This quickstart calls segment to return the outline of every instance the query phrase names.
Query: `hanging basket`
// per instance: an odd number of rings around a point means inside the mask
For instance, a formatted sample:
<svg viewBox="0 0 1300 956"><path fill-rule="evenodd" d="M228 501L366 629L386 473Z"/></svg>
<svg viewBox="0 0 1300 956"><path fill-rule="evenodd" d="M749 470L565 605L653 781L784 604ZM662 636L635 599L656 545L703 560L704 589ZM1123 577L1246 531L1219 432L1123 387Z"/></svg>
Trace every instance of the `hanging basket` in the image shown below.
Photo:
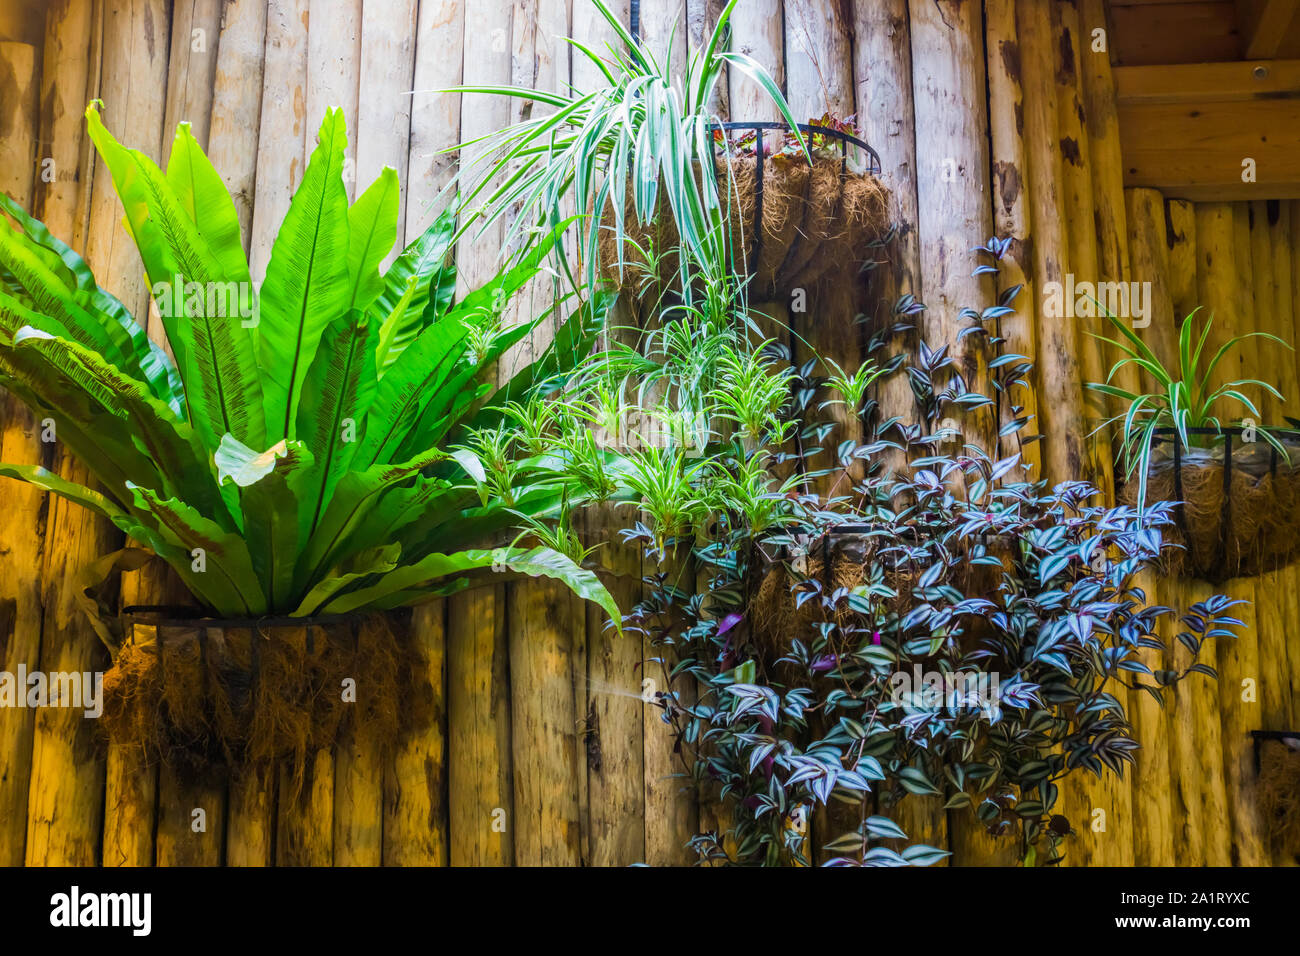
<svg viewBox="0 0 1300 956"><path fill-rule="evenodd" d="M299 776L309 754L332 746L345 725L364 746L386 750L405 728L423 723L431 709L432 689L416 680L423 673L409 639L410 612L309 619L220 620L185 616L188 609L140 607L125 609L122 622L125 639L104 679L102 727L111 743L140 751L147 760L165 763L187 777L209 776L215 771L236 775L278 761L288 762Z"/></svg>
<svg viewBox="0 0 1300 956"><path fill-rule="evenodd" d="M1289 462L1264 440L1242 441L1242 427L1188 429L1189 435L1223 436L1223 443L1209 449L1185 447L1174 429L1158 429L1147 481L1147 502L1174 501L1174 527L1166 530L1166 539L1182 546L1173 561L1175 571L1218 583L1237 576L1252 576L1293 562L1300 553L1300 433L1273 430L1289 453ZM1131 506L1137 504L1138 482L1129 480L1121 490L1120 501Z"/></svg>
<svg viewBox="0 0 1300 956"><path fill-rule="evenodd" d="M1262 821L1271 844L1275 850L1300 862L1300 732L1252 731L1258 775L1258 797Z"/></svg>
<svg viewBox="0 0 1300 956"><path fill-rule="evenodd" d="M869 256L868 244L886 234L889 226L888 192L877 177L881 168L878 154L866 143L836 129L799 123L800 131L835 140L839 150L817 149L810 164L800 156L765 155L764 133L788 128L774 122L733 122L714 127L724 131L754 131L754 155L729 151L713 157L720 201L727 212L730 246L738 258L737 272L748 272L750 300L764 301L787 297L796 289L810 287L829 279L850 280ZM621 250L614 232L612 214L606 209L599 239L602 274L620 291L636 299L656 300L666 290L680 290L678 247L680 241L670 204L661 189L653 223L638 222L629 190L624 217L625 235ZM849 162L850 145L862 159L860 170ZM657 268L651 269L646 258L650 249L658 255Z"/></svg>

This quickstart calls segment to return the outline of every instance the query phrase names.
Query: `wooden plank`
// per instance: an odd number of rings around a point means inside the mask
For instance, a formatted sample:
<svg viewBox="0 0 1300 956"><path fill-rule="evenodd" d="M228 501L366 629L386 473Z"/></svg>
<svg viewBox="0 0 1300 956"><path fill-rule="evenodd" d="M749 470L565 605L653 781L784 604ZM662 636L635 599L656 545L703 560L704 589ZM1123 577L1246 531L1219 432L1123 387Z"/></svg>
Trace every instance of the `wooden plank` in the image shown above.
<svg viewBox="0 0 1300 956"><path fill-rule="evenodd" d="M1241 39L1237 29L1236 14L1232 0L1216 0L1216 2L1182 2L1174 4L1127 5L1110 3L1110 18L1114 60L1117 64L1132 65L1175 63L1194 63L1240 59Z"/></svg>
<svg viewBox="0 0 1300 956"><path fill-rule="evenodd" d="M411 635L423 664L423 671L432 691L432 710L429 725L403 733L386 773L383 836L383 861L385 865L408 866L445 866L449 863L447 773L446 602L441 598L419 606L413 610Z"/></svg>
<svg viewBox="0 0 1300 956"><path fill-rule="evenodd" d="M417 0L372 0L364 5L361 22L361 53L358 102L362 105L351 124L355 131L358 190L364 190L388 165L396 170L403 192L398 214L397 237L405 236L405 224L412 97L417 36ZM399 255L404 243L399 243L383 261L384 270Z"/></svg>
<svg viewBox="0 0 1300 956"><path fill-rule="evenodd" d="M1161 104L1232 102L1293 97L1300 94L1300 60L1270 60L1265 62L1226 62L1124 67L1113 68L1116 103L1118 109Z"/></svg>
<svg viewBox="0 0 1300 956"><path fill-rule="evenodd" d="M1237 0L1236 5L1244 58L1248 60L1264 59L1277 56L1283 48L1296 42L1296 33L1300 26L1300 9L1295 0Z"/></svg>
<svg viewBox="0 0 1300 956"><path fill-rule="evenodd" d="M457 594L448 599L448 635L447 639L450 860L452 866L512 865L514 861L513 831L514 827L508 668L508 642L504 616L504 585L495 585Z"/></svg>
<svg viewBox="0 0 1300 956"><path fill-rule="evenodd" d="M322 116L307 113L307 66L308 0L268 0L262 95L256 169L256 201L253 210L249 255L250 273L254 283L260 284L263 279L277 232L305 170L308 138L314 137Z"/></svg>
<svg viewBox="0 0 1300 956"><path fill-rule="evenodd" d="M233 198L241 229L245 250L249 249L256 186L257 150L260 127L267 20L267 0L233 0L223 7L217 54L207 154Z"/></svg>
<svg viewBox="0 0 1300 956"><path fill-rule="evenodd" d="M0 498L7 519L0 526L0 670L10 675L39 668L42 617L40 570L44 540L45 495L26 483L11 480L0 483ZM0 190L32 212L37 168L38 110L38 50L29 44L2 41L0 49L0 119ZM0 708L0 865L19 866L23 861L35 710L25 707ZM12 395L0 389L0 461L25 464L46 464L46 448L40 440L41 428L33 414ZM66 8L52 25L62 33L71 26ZM89 26L88 11L80 20Z"/></svg>
<svg viewBox="0 0 1300 956"><path fill-rule="evenodd" d="M349 135L344 156L344 180L349 200L353 200L358 192L357 173L357 135L361 50L362 0L309 0L309 25L307 43L306 117L308 123L306 146L308 156L316 143L316 132L327 108L335 107L343 109Z"/></svg>
<svg viewBox="0 0 1300 956"><path fill-rule="evenodd" d="M1143 185L1161 189L1167 196L1197 200L1292 198L1300 194L1300 100L1282 98L1241 101L1164 103L1119 108L1126 186ZM1253 174L1243 163L1254 160ZM1243 177L1254 174L1254 181L1243 181Z"/></svg>

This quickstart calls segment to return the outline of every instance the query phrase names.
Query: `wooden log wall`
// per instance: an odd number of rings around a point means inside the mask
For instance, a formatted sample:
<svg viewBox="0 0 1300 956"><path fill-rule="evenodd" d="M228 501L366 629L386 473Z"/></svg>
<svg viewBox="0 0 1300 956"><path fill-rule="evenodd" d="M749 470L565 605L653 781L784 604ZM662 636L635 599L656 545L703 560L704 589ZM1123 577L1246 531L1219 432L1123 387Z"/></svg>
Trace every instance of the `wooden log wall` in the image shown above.
<svg viewBox="0 0 1300 956"><path fill-rule="evenodd" d="M1109 491L1114 480L1105 446L1086 436L1105 405L1085 398L1082 382L1102 376L1115 357L1087 334L1099 321L1059 316L1047 305L1051 282L1148 282L1151 321L1140 333L1164 357L1172 354L1177 319L1199 303L1213 307L1223 336L1261 328L1295 340L1300 286L1300 203L1170 203L1148 188L1124 191L1102 0L741 0L730 42L768 66L801 117L853 114L880 155L900 232L877 281L883 303L910 291L927 304L916 333L931 345L952 342L968 381L986 382L992 353L974 338L955 345L960 307L986 308L1007 287L1024 282L1019 315L1002 320L1003 347L1037 359L1035 393L1017 398L1045 438L1018 449L1035 478L1089 477ZM275 775L234 788L200 791L97 746L91 724L65 710L0 710L0 864L619 864L688 862L685 840L718 817L681 787L657 709L641 700L650 649L615 637L600 614L547 585L530 582L481 590L419 608L415 631L437 703L437 718L383 766L347 743L317 756L300 798ZM596 47L611 39L584 0L121 0L51 0L38 44L0 39L0 186L86 255L101 282L143 316L150 306L108 175L86 143L81 116L88 99L103 98L108 126L124 141L165 160L176 121L188 121L233 191L255 278L264 274L275 230L301 177L323 107L338 104L347 111L349 192L354 195L387 163L403 176L402 231L409 241L427 225L459 157L442 149L516 118L507 102L436 92L457 83L524 83L552 89L593 80L558 40L565 33ZM1228 593L1257 602L1245 615L1254 628L1241 642L1211 652L1222 682L1193 678L1162 711L1142 696L1128 701L1144 750L1124 781L1071 781L1061 801L1076 830L1066 844L1067 864L1252 864L1271 860L1266 830L1254 810L1247 730L1300 726L1300 656L1286 641L1299 612L1300 568L1228 583ZM0 482L0 656L4 669L102 670L106 656L74 604L72 583L81 565L121 544L119 535L84 510ZM992 840L968 817L910 797L898 811L912 837L954 850L955 865L1016 862L1015 848ZM680 62L703 43L722 5L715 0L642 0L641 33ZM0 404L0 456L80 476L85 473L20 405ZM829 293L793 319L800 337L843 363L858 361L859 340L846 299ZM1296 357L1275 348L1249 349L1238 371L1258 370L1283 387L1287 402L1269 404L1268 415L1300 414ZM731 75L713 104L723 119L774 119L753 83ZM604 549L618 596L629 604L639 591L640 557L613 542ZM493 272L498 249L490 235L456 251L464 287ZM998 280L973 276L971 249L995 233L1014 240ZM175 596L166 577L123 579L125 599L146 602ZM1197 582L1147 581L1152 594L1171 604L1207 593ZM885 415L909 414L909 390L886 385L878 397ZM968 434L991 443L1000 421L985 411L963 423ZM626 515L589 515L588 533L605 537ZM619 0L612 7L629 23L632 4ZM195 808L205 810L206 829L191 826Z"/></svg>

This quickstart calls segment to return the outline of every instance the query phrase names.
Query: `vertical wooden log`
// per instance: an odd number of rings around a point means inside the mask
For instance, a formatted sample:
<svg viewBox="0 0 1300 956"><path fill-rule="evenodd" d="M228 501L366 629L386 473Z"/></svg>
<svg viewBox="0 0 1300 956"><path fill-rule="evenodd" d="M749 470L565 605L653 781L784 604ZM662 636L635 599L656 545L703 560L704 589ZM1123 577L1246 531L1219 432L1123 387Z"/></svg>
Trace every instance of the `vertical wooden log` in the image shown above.
<svg viewBox="0 0 1300 956"><path fill-rule="evenodd" d="M413 85L417 36L417 0L386 0L386 2L365 4L361 22L361 49L359 103L361 107L352 125L355 130L358 190L365 190L387 165L396 169L404 197L410 194L407 185ZM398 238L405 235L406 203L399 203ZM384 261L384 269L397 257L403 244L399 243Z"/></svg>
<svg viewBox="0 0 1300 956"><path fill-rule="evenodd" d="M385 865L412 866L446 866L449 862L447 782L446 603L442 598L417 607L412 615L412 638L416 643L433 696L433 709L428 726L407 733L399 740L394 757L387 769L383 831L383 861Z"/></svg>
<svg viewBox="0 0 1300 956"><path fill-rule="evenodd" d="M726 3L721 0L686 0L686 13L687 23L686 36L688 55L693 56L699 53L712 35L719 16ZM724 122L730 119L729 72L724 66L724 73L716 87L710 105L710 110Z"/></svg>
<svg viewBox="0 0 1300 956"><path fill-rule="evenodd" d="M1099 276L1094 213L1094 191L1089 163L1090 151L1077 66L1078 13L1072 0L1054 0L1053 15L1057 51L1056 78L1058 132L1069 255L1069 269L1076 287L1085 282L1095 291ZM1106 381L1102 344L1094 335L1110 333L1110 327L1097 314L1096 306L1081 289L1073 304L1072 318L1067 320L1076 338L1082 384ZM1086 471L1076 477L1092 480L1107 502L1113 498L1113 480L1109 443L1097 435L1086 442ZM1086 387L1081 390L1086 431L1090 435L1112 412L1104 395Z"/></svg>
<svg viewBox="0 0 1300 956"><path fill-rule="evenodd" d="M514 861L513 833L514 828L508 669L508 648L503 584L461 593L448 599L448 734L450 786L450 861L453 866L511 865Z"/></svg>
<svg viewBox="0 0 1300 956"><path fill-rule="evenodd" d="M458 85L462 78L462 45L465 5L455 0L424 0L420 4L417 28L409 150L406 214L406 241L410 242L428 228L439 211L435 206L436 196L454 173L458 155L440 151L460 141L460 94L432 92Z"/></svg>
<svg viewBox="0 0 1300 956"><path fill-rule="evenodd" d="M1056 9L1059 60L1057 74L1058 114L1072 269L1077 282L1092 282L1095 296L1101 300L1096 283L1122 280L1122 273L1104 275L1098 245L1097 190L1093 184L1096 173L1090 134L1092 123L1086 107L1087 93L1081 70L1086 47L1080 39L1080 15L1074 0L1057 0ZM1132 799L1128 780L1107 773L1099 780L1089 775L1077 775L1062 787L1068 804L1071 791L1080 792L1089 807L1104 810L1105 829L1086 830L1093 837L1090 858L1107 865L1133 865ZM1086 381L1106 382L1109 371L1104 343L1096 336L1113 334L1099 307L1086 301L1076 303L1075 327ZM1090 477L1101 492L1102 502L1114 500L1113 449L1106 433L1092 436L1086 449L1091 460ZM1082 396L1090 434L1119 408L1095 391L1085 388ZM1123 687L1112 688L1122 707L1128 703ZM1074 862L1088 861L1076 850ZM1117 270L1121 268L1117 258L1111 265ZM1080 840L1079 849L1089 845ZM1117 207L1122 216L1122 202Z"/></svg>
<svg viewBox="0 0 1300 956"><path fill-rule="evenodd" d="M881 180L890 189L891 217L897 228L887 267L876 269L882 280L880 304L874 318L877 323L893 323L892 308L898 297L909 293L921 296L920 259L917 232L917 172L912 81L912 52L906 0L889 0L885 2L854 5L854 72L859 119L864 138L880 152L882 160ZM948 822L942 799L910 795L893 810L881 810L894 817L912 842L948 849ZM886 377L878 392L881 420L899 417L906 423L916 422L915 400L904 373ZM916 339L916 331L892 338L889 347L890 354L908 353ZM901 456L890 456L885 466L896 469L904 464Z"/></svg>
<svg viewBox="0 0 1300 956"><path fill-rule="evenodd" d="M842 118L854 114L852 42L847 5L803 0L785 0L785 66L788 87L787 98L796 119L803 122L829 112Z"/></svg>
<svg viewBox="0 0 1300 956"><path fill-rule="evenodd" d="M686 865L695 861L695 855L687 846L690 837L697 832L699 820L693 783L686 775L686 765L676 751L669 727L663 721L663 708L647 702L643 705L645 788L645 862L652 866ZM675 691L688 707L695 701L695 690L687 676L670 682L670 672L675 662L671 650L653 645L647 633L642 644L642 677L652 683L642 685L644 689L665 692ZM663 572L672 586L689 593L694 586L694 572L684 547L653 569L646 559L644 572L647 577L656 571Z"/></svg>
<svg viewBox="0 0 1300 956"><path fill-rule="evenodd" d="M1076 54L1083 92L1094 195L1094 211L1100 276L1103 281L1126 282L1131 280L1123 181L1123 163L1120 148L1115 85L1111 63L1104 0L1079 0L1080 29ZM1138 370L1130 365L1117 374L1116 383L1133 391L1138 381ZM1122 356L1115 349L1103 347L1107 370Z"/></svg>
<svg viewBox="0 0 1300 956"><path fill-rule="evenodd" d="M987 342L978 336L959 337L959 331L967 322L958 316L962 308L981 310L992 303L992 285L986 277L972 275L975 265L970 250L992 235L988 142L986 138L986 83L980 11L971 4L914 1L909 3L917 161L918 238L920 253L920 298L926 305L922 335L931 346L947 345L969 390L989 395ZM1008 844L993 840L969 811L958 811L949 817L953 864L1009 861ZM983 408L967 416L959 423L968 442L992 451L997 427L996 414Z"/></svg>
<svg viewBox="0 0 1300 956"><path fill-rule="evenodd" d="M998 321L998 332L1005 340L1001 352L1025 355L1036 362L1037 348L1035 329L1036 304L1030 256L1032 230L1027 178L1028 171L1023 138L1024 97L1021 82L1021 56L1016 29L1014 0L988 0L985 6L988 65L994 234L1011 240L1011 247L1001 262L997 282L999 294L1019 285L1023 288L1012 303L1017 312ZM1023 416L1031 420L1014 448L1002 447L1003 456L1019 451L1032 479L1041 475L1040 443L1022 440L1037 433L1037 401L1032 389L1024 388L999 397L999 422L1004 426Z"/></svg>
<svg viewBox="0 0 1300 956"><path fill-rule="evenodd" d="M156 829L154 862L159 866L218 866L222 864L225 844L226 797L224 782L216 781L196 781L182 778L165 765L158 768L156 820L139 821L136 826L147 831L152 826ZM224 632L218 627L201 632L195 628L191 638L196 642L194 656L184 660L189 666L202 667L197 641L221 644L224 640ZM129 827L122 825L118 829L125 832Z"/></svg>
<svg viewBox="0 0 1300 956"><path fill-rule="evenodd" d="M335 762L331 750L323 747L306 754L301 768L288 761L280 763L276 809L275 860L276 866L330 866L334 857L333 823ZM292 630L286 628L274 636L274 640L282 641L300 651L320 654L327 637L319 628L306 625Z"/></svg>
<svg viewBox="0 0 1300 956"><path fill-rule="evenodd" d="M1198 335L1207 319L1212 318L1213 322L1207 344L1207 354L1212 355L1234 334L1232 330L1239 324L1238 299L1234 286L1237 279L1237 240L1233 206L1229 203L1198 203L1195 207L1197 263L1197 292L1202 310L1195 328ZM1227 370L1220 367L1210 381L1216 386L1226 381ZM1247 247L1243 254L1250 253Z"/></svg>
<svg viewBox="0 0 1300 956"><path fill-rule="evenodd" d="M588 692L585 711L589 860L592 866L622 866L646 860L644 769L641 682L643 678L641 644L634 634L618 635L602 610L592 604L586 608L587 680ZM640 599L642 556L639 544L629 544L608 533L631 519L625 508L605 507L588 512L589 534L608 536L599 553L601 562L611 575L606 582L621 609L630 609ZM654 738L657 745L668 746L662 734Z"/></svg>
<svg viewBox="0 0 1300 956"><path fill-rule="evenodd" d="M1293 303L1295 276L1292 269L1291 252L1294 239L1291 202L1268 203L1267 227L1269 232L1274 294L1274 303L1257 304L1257 313L1270 318L1271 330L1291 346L1293 350L1275 352L1271 369L1277 377L1273 383L1284 397L1280 402L1274 399L1274 424L1282 424L1286 416L1296 417L1300 392L1294 358L1296 349L1300 348L1300 336L1294 324Z"/></svg>
<svg viewBox="0 0 1300 956"><path fill-rule="evenodd" d="M102 853L105 866L150 866L156 862L155 822L159 814L159 775L168 772L148 763L139 749L110 744L106 761L106 791ZM168 86L168 58L159 57L154 68L159 84L155 99L140 113L120 111L115 116L127 125L117 134L134 145L143 138L146 152L157 160L169 150L171 138L164 133L163 124L167 106L164 92ZM133 51L107 31L114 24L110 14L105 31L105 58L100 94L107 104L121 95L132 95L129 56ZM122 577L122 604L172 604L165 568L150 566ZM142 293L146 311L133 312L143 322L146 315L149 337L167 349L166 336L160 318L147 292ZM139 30L144 37L155 24L152 18L164 4L159 3L132 10L126 29ZM136 264L139 258L129 235L123 227L119 231L123 255ZM114 212L120 213L120 201L112 190L101 192L96 182L95 203L108 196ZM138 274L121 280L137 297L141 296ZM163 21L160 36L166 38L169 25Z"/></svg>
<svg viewBox="0 0 1300 956"><path fill-rule="evenodd" d="M0 526L0 670L8 674L39 669L42 618L40 572L43 545L45 496L28 484L10 480L0 485L0 498L7 519ZM32 212L37 168L38 108L38 69L36 48L28 44L0 41L0 190ZM25 707L0 708L0 865L17 866L23 862L35 711ZM46 458L36 417L14 397L0 389L0 462L44 465ZM63 9L60 24L66 23L67 11Z"/></svg>
<svg viewBox="0 0 1300 956"><path fill-rule="evenodd" d="M383 748L356 734L351 717L344 717L334 749L333 818L333 865L338 866L379 866L383 856L384 787L384 765L386 754ZM391 639L388 621L377 618L366 618L356 626L355 638L362 649L371 641ZM354 674L359 688L372 677L367 673ZM400 641L410 640L408 633L396 635ZM385 695L390 689L381 687L376 692Z"/></svg>
<svg viewBox="0 0 1300 956"><path fill-rule="evenodd" d="M1170 751L1170 712L1173 707L1173 692L1166 692L1163 706L1145 691L1131 693L1129 714L1135 737L1140 744L1132 770L1134 862L1139 866L1169 865L1175 861L1175 849ZM1154 572L1144 571L1136 582L1151 603L1167 603L1175 598L1168 594L1170 581L1158 579ZM1144 648L1138 652L1139 659L1155 672L1167 666L1164 652ZM1166 645L1172 644L1176 623L1166 619L1160 626L1158 635ZM1141 675L1142 683L1154 686L1153 678ZM1135 271L1139 260L1136 255L1133 260Z"/></svg>
<svg viewBox="0 0 1300 956"><path fill-rule="evenodd" d="M1227 582L1222 589L1227 594L1244 598L1248 602L1233 609L1245 625L1236 639L1215 640L1219 671L1218 682L1226 797L1231 824L1230 863L1234 866L1267 866L1271 857L1264 821L1259 811L1253 743L1249 731L1260 728L1262 685L1267 678L1261 671L1261 645L1265 638L1258 626L1259 593L1254 579L1238 578Z"/></svg>
<svg viewBox="0 0 1300 956"><path fill-rule="evenodd" d="M1039 405L1044 440L1043 475L1051 483L1074 479L1083 472L1085 427L1081 399L1080 359L1072 325L1050 307L1048 282L1060 291L1065 279L1064 257L1067 240L1063 227L1065 214L1057 130L1057 102L1054 94L1055 60L1049 7L1042 3L1022 2L1017 5L1017 22L1025 92L1024 140L1029 167L1030 197L1035 234L1033 243L1034 277L1042 303L1037 314Z"/></svg>
<svg viewBox="0 0 1300 956"><path fill-rule="evenodd" d="M504 586L494 586L452 596L449 600L449 720L452 865L468 863L508 865L514 862L514 836L518 824L513 813L510 694L508 671L509 647ZM479 4L465 9L463 79L466 84L507 84L511 76L511 8ZM458 296L478 286L497 270L504 233L500 220L481 234L476 227L457 248ZM464 96L462 102L462 140L472 140L509 124L511 106L505 97ZM465 149L460 158L465 165L481 154L481 149ZM471 180L475 182L484 174L481 166Z"/></svg>
<svg viewBox="0 0 1300 956"><path fill-rule="evenodd" d="M274 859L277 866L330 866L333 862L333 806L334 762L330 752L323 749L306 756L305 780L299 791L293 778L293 772L287 767L280 767L276 808L275 849Z"/></svg>
<svg viewBox="0 0 1300 956"><path fill-rule="evenodd" d="M1175 330L1179 328L1182 320L1200 304L1197 282L1197 249L1195 204L1184 200L1168 200L1166 205L1167 239L1170 295L1173 301Z"/></svg>
<svg viewBox="0 0 1300 956"><path fill-rule="evenodd" d="M25 208L32 209L37 169L36 140L40 81L39 52L34 45L0 39L0 90L5 94L0 106L0 189Z"/></svg>
<svg viewBox="0 0 1300 956"><path fill-rule="evenodd" d="M227 866L266 867L275 863L275 800L278 772L275 767L263 767L251 769L231 779L228 789L225 862ZM251 648L251 641L262 639L252 630L227 628L224 633L228 643L242 649Z"/></svg>
<svg viewBox="0 0 1300 956"><path fill-rule="evenodd" d="M529 581L509 589L509 619L512 707L514 806L513 826L516 864L530 866L575 866L581 863L580 811L576 783L578 776L578 722L570 664L576 624L582 617L572 593L558 582Z"/></svg>
<svg viewBox="0 0 1300 956"><path fill-rule="evenodd" d="M1171 368L1177 364L1177 328L1171 291L1172 281L1163 197L1155 190L1144 188L1125 189L1129 254L1133 282L1150 283L1150 325L1143 329L1134 329L1162 362ZM1154 382L1143 373L1137 383L1144 390L1154 386Z"/></svg>
<svg viewBox="0 0 1300 956"><path fill-rule="evenodd" d="M234 0L224 6L218 43L207 154L233 198L240 225L245 250L249 249L256 184L257 158L267 26L267 0Z"/></svg>
<svg viewBox="0 0 1300 956"><path fill-rule="evenodd" d="M222 14L222 0L175 0L173 10L164 129L163 155L165 163L170 156L173 133L180 122L189 122L194 137L205 150L208 143L216 73Z"/></svg>
<svg viewBox="0 0 1300 956"><path fill-rule="evenodd" d="M782 5L780 0L753 0L744 11L731 18L732 36L731 49L752 57L767 68L779 89L786 90ZM759 86L738 71L731 71L729 75L729 93L731 117L734 121L777 120L780 113Z"/></svg>
<svg viewBox="0 0 1300 956"><path fill-rule="evenodd" d="M308 138L314 135L322 116L309 114L307 108L308 0L268 0L259 138L257 142L256 193L249 250L250 273L254 282L259 284L263 279L277 232L305 170Z"/></svg>
<svg viewBox="0 0 1300 956"><path fill-rule="evenodd" d="M27 862L90 864L95 858L105 813L152 818L154 793L134 760L113 760L105 799L98 796L106 764L95 754L89 729L76 726L84 721L61 710L40 714L29 814ZM135 0L128 4L105 8L102 23L102 74L98 82L107 126L128 142L157 159L161 154L169 22L168 5L158 0ZM110 550L118 536L79 509L66 515L57 502L51 510L50 529L69 543L68 548L47 549L48 583L63 593L47 600L47 608L57 600L54 626L47 618L42 656L42 670L93 670L102 653L72 600L71 580L87 562ZM121 208L106 167L96 164L85 253L100 285L115 293L141 320L147 314L149 295L140 280L141 266L136 247L120 222ZM133 840L118 857L110 843L107 862L143 863L152 860L152 850ZM73 480L87 481L85 469L59 449L60 465ZM117 831L111 818L102 836L109 838ZM154 326L149 332L158 339L162 330Z"/></svg>
<svg viewBox="0 0 1300 956"><path fill-rule="evenodd" d="M362 0L309 0L309 25L307 43L306 115L307 119L306 149L309 156L315 144L315 134L327 108L336 107L343 109L349 134L344 157L344 180L350 202L357 193L357 152L358 102L361 56Z"/></svg>
<svg viewBox="0 0 1300 956"><path fill-rule="evenodd" d="M968 323L958 315L966 306L980 311L992 303L992 286L986 276L971 276L976 264L970 251L992 234L986 111L985 68L979 11L974 5L940 0L911 0L910 7L916 140L921 278L921 298L927 306L924 320L926 340L932 345L948 345L969 390L988 395L989 387L987 346L979 335L959 339L959 330ZM992 449L996 426L993 414L986 409L974 412L961 423L966 441Z"/></svg>
<svg viewBox="0 0 1300 956"><path fill-rule="evenodd" d="M1248 231L1247 239L1250 255L1251 282L1246 286L1245 293L1251 297L1248 310L1243 314L1252 317L1251 327L1239 330L1238 335L1248 331L1267 331L1274 334L1272 312L1277 296L1269 221L1269 207L1278 205L1264 201L1243 204ZM1242 344L1248 357L1243 377L1256 378L1277 386L1282 365L1292 366L1291 353L1270 341L1253 337ZM1278 400L1262 389L1250 389L1249 394L1262 414L1255 419L1260 424L1276 424L1282 421ZM1284 331L1279 337L1288 342L1289 331Z"/></svg>
<svg viewBox="0 0 1300 956"><path fill-rule="evenodd" d="M1232 322L1220 331L1224 341L1249 331L1256 326L1252 285L1257 276L1253 261L1253 252L1250 229L1250 204L1236 201L1233 205L1233 233L1234 261L1237 279L1230 290L1233 303ZM1261 345L1259 339L1249 339L1238 345L1219 365L1223 381L1251 378L1259 378L1260 367L1258 358ZM1259 389L1250 389L1256 400L1263 397ZM1257 277L1264 281L1265 275L1261 272Z"/></svg>

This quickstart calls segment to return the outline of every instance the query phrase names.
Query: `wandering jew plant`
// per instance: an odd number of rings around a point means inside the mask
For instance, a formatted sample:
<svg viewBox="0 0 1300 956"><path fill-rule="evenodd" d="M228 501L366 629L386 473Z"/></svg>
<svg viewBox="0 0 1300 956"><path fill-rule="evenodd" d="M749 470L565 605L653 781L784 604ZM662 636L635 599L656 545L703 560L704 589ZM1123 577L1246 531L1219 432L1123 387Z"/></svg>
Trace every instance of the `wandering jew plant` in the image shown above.
<svg viewBox="0 0 1300 956"><path fill-rule="evenodd" d="M557 308L505 329L501 311L514 293L538 274L556 234L540 238L521 259L457 302L448 257L455 221L444 214L382 273L379 266L394 246L400 186L389 168L349 206L343 175L346 130L341 110L327 111L312 157L275 241L265 279L254 295L233 201L185 123L179 126L165 175L143 152L121 146L106 130L93 103L86 114L90 135L113 178L175 357L174 364L119 301L98 286L84 260L6 197L0 232L0 381L30 406L87 465L101 489L74 484L38 466L0 464L0 472L69 498L105 516L172 566L205 608L222 616L309 615L389 608L468 586L489 570L551 576L616 615L614 602L593 574L554 549L489 546L522 519L544 520L587 493L556 457L540 453L509 462L510 483L492 496L482 492L493 466L477 455L475 438L506 423L504 406L526 399L584 355L609 300L597 295L560 322ZM487 374L505 351L554 314L555 344L497 389Z"/></svg>
<svg viewBox="0 0 1300 956"><path fill-rule="evenodd" d="M1175 609L1153 603L1141 575L1167 558L1171 504L1110 508L1085 481L1027 481L1019 456L952 441L951 421L990 413L994 398L969 388L947 346L918 350L847 370L814 359L796 366L786 348L769 346L743 364L722 362L729 376L705 409L713 430L704 456L694 459L673 448L635 456L633 487L640 499L640 520L623 533L657 563L647 595L623 622L656 648L648 664L686 776L706 800L722 802L725 828L703 831L691 842L703 861L766 865L821 860L831 865L927 865L947 856L943 849L908 843L897 822L899 803L927 795L947 809L968 812L989 832L1012 841L1025 865L1057 863L1070 852L1069 833L1086 821L1066 819L1058 805L1062 777L1081 771L1121 774L1139 746L1128 718L1125 688L1162 700L1169 687L1190 674L1216 675L1196 657L1207 641L1236 635L1235 601L1218 594L1194 605L1171 627ZM997 321L1010 311L1018 286L984 313L963 309L967 334L983 338L996 353L994 391L1007 402L1032 372L1027 358L1005 351ZM913 415L882 422L866 386L886 374L905 374L914 399ZM862 423L866 438L836 441L830 406L846 405ZM1015 405L1000 437L1010 444L1030 422ZM920 305L907 295L894 306L898 333ZM814 810L825 811L816 852L803 825ZM980 251L999 260L1008 246L994 239ZM879 356L890 332L874 336L867 354ZM1187 653L1165 647L1170 633Z"/></svg>

